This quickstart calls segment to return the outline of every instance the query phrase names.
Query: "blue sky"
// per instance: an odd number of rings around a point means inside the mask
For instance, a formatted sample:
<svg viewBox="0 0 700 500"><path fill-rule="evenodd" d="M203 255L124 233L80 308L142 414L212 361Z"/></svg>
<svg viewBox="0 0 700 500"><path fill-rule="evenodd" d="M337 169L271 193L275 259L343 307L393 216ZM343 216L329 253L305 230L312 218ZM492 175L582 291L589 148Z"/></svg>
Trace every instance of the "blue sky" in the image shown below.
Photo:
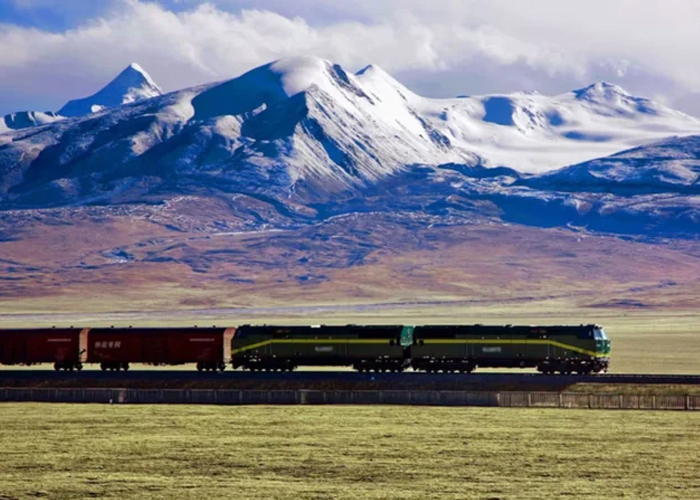
<svg viewBox="0 0 700 500"><path fill-rule="evenodd" d="M46 0L27 0L23 1L9 0L0 0L0 21L4 23L27 27L33 27L44 30L60 31L71 28L86 19L100 14L109 2L85 0L73 0L61 2Z"/></svg>
<svg viewBox="0 0 700 500"><path fill-rule="evenodd" d="M616 83L637 95L653 98L700 116L700 69L696 62L700 38L695 21L700 17L700 3L683 0L589 0L585 3L551 0L347 0L0 0L0 113L23 110L56 110L67 100L96 92L130 62L139 62L166 91L228 78L280 57L305 54L327 57L353 72L370 63L379 65L417 93L434 97L533 90L549 94L561 93L602 79Z"/></svg>
<svg viewBox="0 0 700 500"><path fill-rule="evenodd" d="M0 0L0 22L26 27L31 27L54 32L60 32L74 27L95 17L102 16L119 7L120 2L113 0ZM301 0L209 0L205 1L195 0L149 0L173 12L182 12L205 3L211 4L224 11L231 12L239 12L245 9L258 9L271 10L290 17L301 15L314 24L325 24L348 19L367 21L369 17L352 8L351 4L342 5L342 0L334 6L332 1L324 2Z"/></svg>

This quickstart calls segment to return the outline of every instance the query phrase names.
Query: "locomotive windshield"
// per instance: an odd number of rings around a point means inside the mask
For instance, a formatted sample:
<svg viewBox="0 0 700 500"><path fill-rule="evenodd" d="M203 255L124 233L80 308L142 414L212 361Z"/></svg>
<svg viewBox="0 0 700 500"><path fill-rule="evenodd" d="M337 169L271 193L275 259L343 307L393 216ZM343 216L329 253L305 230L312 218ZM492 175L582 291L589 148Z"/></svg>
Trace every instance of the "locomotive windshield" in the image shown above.
<svg viewBox="0 0 700 500"><path fill-rule="evenodd" d="M408 347L413 344L413 340L414 326L403 326L400 337L400 345L403 347Z"/></svg>
<svg viewBox="0 0 700 500"><path fill-rule="evenodd" d="M594 331L594 338L598 340L607 340L607 337L603 328L596 328Z"/></svg>

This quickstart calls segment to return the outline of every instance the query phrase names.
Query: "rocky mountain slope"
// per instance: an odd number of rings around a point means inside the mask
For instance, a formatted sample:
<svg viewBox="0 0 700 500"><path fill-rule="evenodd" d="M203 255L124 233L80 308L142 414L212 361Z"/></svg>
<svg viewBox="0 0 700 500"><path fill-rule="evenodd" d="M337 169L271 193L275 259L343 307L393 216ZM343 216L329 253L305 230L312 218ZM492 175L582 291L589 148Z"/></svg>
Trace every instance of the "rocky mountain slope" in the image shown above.
<svg viewBox="0 0 700 500"><path fill-rule="evenodd" d="M25 111L23 112L12 113L0 118L0 134L13 130L17 130L44 125L60 120L64 119L64 117L52 112Z"/></svg>
<svg viewBox="0 0 700 500"><path fill-rule="evenodd" d="M529 179L525 184L542 189L575 192L580 191L631 194L657 193L661 192L690 194L700 192L699 178L700 174L700 135L680 138L676 137L621 152L607 157L586 162Z"/></svg>

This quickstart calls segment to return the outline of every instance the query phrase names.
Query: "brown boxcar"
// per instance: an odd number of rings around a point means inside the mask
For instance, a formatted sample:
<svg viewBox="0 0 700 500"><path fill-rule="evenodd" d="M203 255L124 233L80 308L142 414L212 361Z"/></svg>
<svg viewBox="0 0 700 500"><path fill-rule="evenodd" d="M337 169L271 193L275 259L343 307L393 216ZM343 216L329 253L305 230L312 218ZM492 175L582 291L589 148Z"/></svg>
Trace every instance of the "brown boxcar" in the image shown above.
<svg viewBox="0 0 700 500"><path fill-rule="evenodd" d="M80 329L68 329L51 328L47 329L23 329L3 330L0 334L0 364L13 365L31 365L43 363L53 363L56 370L67 370L82 369L82 364L80 358Z"/></svg>
<svg viewBox="0 0 700 500"><path fill-rule="evenodd" d="M100 363L102 370L128 370L131 363L138 363L154 365L176 365L196 362L198 370L225 370L224 355L224 335L227 328L112 328L90 329L88 333L88 363Z"/></svg>

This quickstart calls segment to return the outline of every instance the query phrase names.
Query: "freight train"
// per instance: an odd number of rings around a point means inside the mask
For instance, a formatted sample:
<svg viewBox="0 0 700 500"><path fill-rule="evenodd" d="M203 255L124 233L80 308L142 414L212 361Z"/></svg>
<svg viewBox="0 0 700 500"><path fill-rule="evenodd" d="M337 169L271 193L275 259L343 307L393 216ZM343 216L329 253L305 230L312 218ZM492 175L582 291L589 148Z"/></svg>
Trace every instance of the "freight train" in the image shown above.
<svg viewBox="0 0 700 500"><path fill-rule="evenodd" d="M0 330L0 365L33 365L52 362L56 370L81 370L86 363L99 364L102 370L128 370L131 364L168 365L194 363L199 371L222 371L228 366L255 371L291 371L300 366L349 366L359 371L400 372L410 367L415 371L454 373L469 373L479 367L500 368L534 368L545 374L585 374L605 372L609 369L611 344L602 327L593 324L573 326L399 325L290 326L246 325L237 327L181 328L66 328Z"/></svg>

